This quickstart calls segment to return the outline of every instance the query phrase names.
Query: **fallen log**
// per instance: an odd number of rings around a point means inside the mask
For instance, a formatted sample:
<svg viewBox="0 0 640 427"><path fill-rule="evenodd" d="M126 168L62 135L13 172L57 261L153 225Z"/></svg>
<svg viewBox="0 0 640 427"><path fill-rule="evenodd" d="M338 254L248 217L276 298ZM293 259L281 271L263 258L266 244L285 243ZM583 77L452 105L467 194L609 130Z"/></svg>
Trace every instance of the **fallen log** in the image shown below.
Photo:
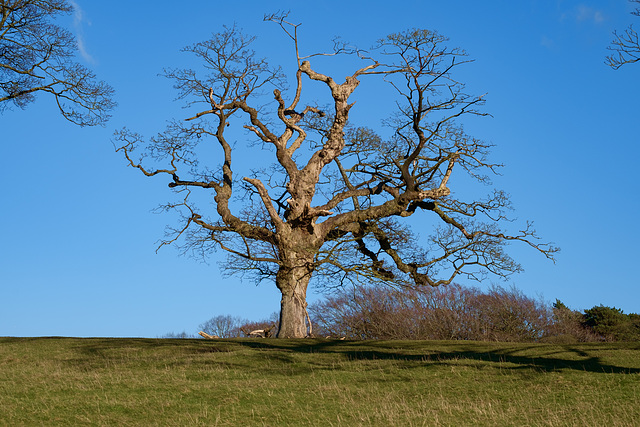
<svg viewBox="0 0 640 427"><path fill-rule="evenodd" d="M219 339L220 337L216 335L210 335L203 331L200 331L199 334L200 335L204 338L207 339Z"/></svg>
<svg viewBox="0 0 640 427"><path fill-rule="evenodd" d="M253 338L270 338L272 334L271 331L275 328L276 324L264 329L260 329L249 331L245 328L240 328L240 330L244 333L246 337Z"/></svg>

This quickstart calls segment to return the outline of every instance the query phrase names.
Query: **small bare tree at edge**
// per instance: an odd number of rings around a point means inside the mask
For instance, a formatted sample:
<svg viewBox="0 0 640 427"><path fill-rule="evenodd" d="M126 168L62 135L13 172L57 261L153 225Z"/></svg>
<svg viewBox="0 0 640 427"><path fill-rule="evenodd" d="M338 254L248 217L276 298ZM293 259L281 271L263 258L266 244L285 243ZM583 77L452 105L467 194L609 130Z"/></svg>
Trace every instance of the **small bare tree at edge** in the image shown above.
<svg viewBox="0 0 640 427"><path fill-rule="evenodd" d="M636 63L640 61L640 39L636 30L631 25L622 32L614 31L614 35L615 37L608 49L613 53L606 57L605 64L616 70L626 64ZM636 17L640 17L640 6L630 13ZM640 4L640 0L628 0L632 3Z"/></svg>

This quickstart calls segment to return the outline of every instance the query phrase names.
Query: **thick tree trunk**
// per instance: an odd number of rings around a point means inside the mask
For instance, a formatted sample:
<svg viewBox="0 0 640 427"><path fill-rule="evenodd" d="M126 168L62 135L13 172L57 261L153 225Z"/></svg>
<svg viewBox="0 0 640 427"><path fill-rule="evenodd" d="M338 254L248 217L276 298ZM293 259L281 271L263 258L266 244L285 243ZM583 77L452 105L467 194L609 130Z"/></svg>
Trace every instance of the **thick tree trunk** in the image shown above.
<svg viewBox="0 0 640 427"><path fill-rule="evenodd" d="M310 323L308 323L308 318L306 296L307 287L312 273L312 259L308 260L301 257L294 257L297 262L292 266L282 266L276 276L276 284L282 294L278 338L304 338L308 336L310 332Z"/></svg>
<svg viewBox="0 0 640 427"><path fill-rule="evenodd" d="M308 336L307 314L306 307L306 296L299 293L282 292L281 307L278 338L303 338Z"/></svg>

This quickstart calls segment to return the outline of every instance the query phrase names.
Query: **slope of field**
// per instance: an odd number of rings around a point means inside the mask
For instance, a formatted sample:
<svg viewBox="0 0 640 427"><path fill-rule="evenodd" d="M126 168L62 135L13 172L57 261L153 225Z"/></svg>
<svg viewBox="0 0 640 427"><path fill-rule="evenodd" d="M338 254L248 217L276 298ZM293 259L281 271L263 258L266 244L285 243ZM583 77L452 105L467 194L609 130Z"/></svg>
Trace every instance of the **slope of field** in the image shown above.
<svg viewBox="0 0 640 427"><path fill-rule="evenodd" d="M255 340L216 340L29 338L0 338L0 425L274 425L384 425L388 426L485 425L590 425L625 426L638 425L640 418L640 343L606 343L569 345L409 341Z"/></svg>

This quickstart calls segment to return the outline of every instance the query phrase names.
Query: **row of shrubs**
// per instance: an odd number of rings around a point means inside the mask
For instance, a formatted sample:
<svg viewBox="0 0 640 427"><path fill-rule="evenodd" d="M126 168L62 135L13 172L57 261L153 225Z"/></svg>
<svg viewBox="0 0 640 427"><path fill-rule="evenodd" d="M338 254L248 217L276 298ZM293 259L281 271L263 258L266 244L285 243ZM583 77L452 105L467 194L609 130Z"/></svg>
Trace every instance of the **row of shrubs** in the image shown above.
<svg viewBox="0 0 640 427"><path fill-rule="evenodd" d="M413 340L464 340L518 342L557 342L562 343L604 341L640 341L640 314L625 314L619 309L599 305L581 312L572 310L558 300L552 304L526 296L519 289L494 286L485 291L478 288L453 284L449 286L413 288L395 288L381 286L344 288L309 306L314 336L356 339ZM228 315L219 315L200 325L199 329L207 334L225 338L243 337L255 329L269 329L273 337L277 332L278 314L274 313L270 318L255 322ZM183 338L194 336L184 333L165 336Z"/></svg>
<svg viewBox="0 0 640 427"><path fill-rule="evenodd" d="M558 300L552 304L526 296L519 289L494 286L485 291L475 287L465 287L453 284L448 286L398 289L380 286L345 289L312 306L310 310L319 332L331 336L342 336L352 339L399 339L466 340L518 342L579 342L602 341L640 341L640 315L634 314L626 315L619 309L600 305L581 312L572 310Z"/></svg>

